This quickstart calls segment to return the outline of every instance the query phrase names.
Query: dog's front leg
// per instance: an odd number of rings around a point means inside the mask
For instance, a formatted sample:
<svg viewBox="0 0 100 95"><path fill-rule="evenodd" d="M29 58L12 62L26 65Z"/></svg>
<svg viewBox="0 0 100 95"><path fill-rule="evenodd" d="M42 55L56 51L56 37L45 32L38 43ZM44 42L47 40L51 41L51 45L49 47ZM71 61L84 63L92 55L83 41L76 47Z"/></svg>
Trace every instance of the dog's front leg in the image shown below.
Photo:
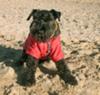
<svg viewBox="0 0 100 95"><path fill-rule="evenodd" d="M23 66L23 65L26 60L28 55L25 53L25 49L24 51L23 49L22 54L21 56L15 64L16 68L17 67Z"/></svg>
<svg viewBox="0 0 100 95"><path fill-rule="evenodd" d="M26 66L24 72L24 74L22 80L22 84L25 86L32 86L30 85L35 84L36 80L35 82L35 74L38 63L38 60L29 55L28 56L26 60Z"/></svg>
<svg viewBox="0 0 100 95"><path fill-rule="evenodd" d="M57 62L56 61L56 66L58 70L58 74L63 81L64 79L65 85L67 83L71 85L77 85L78 84L76 78L72 75L70 70L66 64L65 63L64 59L61 60Z"/></svg>

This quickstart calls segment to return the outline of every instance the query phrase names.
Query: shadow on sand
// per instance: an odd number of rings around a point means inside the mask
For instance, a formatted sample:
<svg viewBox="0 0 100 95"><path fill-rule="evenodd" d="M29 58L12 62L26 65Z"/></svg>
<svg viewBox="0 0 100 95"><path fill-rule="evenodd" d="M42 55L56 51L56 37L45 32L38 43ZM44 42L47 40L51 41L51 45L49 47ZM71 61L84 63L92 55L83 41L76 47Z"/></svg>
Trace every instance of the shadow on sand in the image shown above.
<svg viewBox="0 0 100 95"><path fill-rule="evenodd" d="M21 78L23 70L24 70L23 67L16 67L15 63L16 63L21 56L22 52L22 50L20 49L16 49L8 47L10 48L8 48L4 46L0 45L0 63L2 63L6 65L7 66L8 66L12 67L17 75L17 83L21 85ZM41 64L38 66L43 73L48 74L53 76L57 73L55 71L49 70Z"/></svg>

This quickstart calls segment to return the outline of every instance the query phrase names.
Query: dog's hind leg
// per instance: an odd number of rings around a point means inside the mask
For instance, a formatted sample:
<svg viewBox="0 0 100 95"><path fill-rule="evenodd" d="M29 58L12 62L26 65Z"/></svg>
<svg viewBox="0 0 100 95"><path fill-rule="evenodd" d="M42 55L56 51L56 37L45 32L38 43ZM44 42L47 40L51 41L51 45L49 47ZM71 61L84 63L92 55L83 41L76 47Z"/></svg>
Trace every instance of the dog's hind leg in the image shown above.
<svg viewBox="0 0 100 95"><path fill-rule="evenodd" d="M31 86L31 85L36 83L35 76L36 69L38 64L38 60L37 60L31 56L29 54L26 60L26 66L24 71L24 75L21 77L23 77L22 80L22 84L25 86Z"/></svg>

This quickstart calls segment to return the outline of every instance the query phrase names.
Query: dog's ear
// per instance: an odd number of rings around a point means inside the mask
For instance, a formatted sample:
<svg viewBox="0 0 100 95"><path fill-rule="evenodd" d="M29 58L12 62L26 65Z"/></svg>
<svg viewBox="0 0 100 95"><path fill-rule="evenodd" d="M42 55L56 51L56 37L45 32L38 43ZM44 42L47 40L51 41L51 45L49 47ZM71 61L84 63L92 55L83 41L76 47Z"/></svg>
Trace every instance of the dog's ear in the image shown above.
<svg viewBox="0 0 100 95"><path fill-rule="evenodd" d="M61 12L57 11L53 9L49 11L53 14L54 18L59 20L60 22Z"/></svg>
<svg viewBox="0 0 100 95"><path fill-rule="evenodd" d="M34 15L38 10L37 9L33 9L31 13L29 15L27 19L28 20L30 20L31 16L35 16Z"/></svg>

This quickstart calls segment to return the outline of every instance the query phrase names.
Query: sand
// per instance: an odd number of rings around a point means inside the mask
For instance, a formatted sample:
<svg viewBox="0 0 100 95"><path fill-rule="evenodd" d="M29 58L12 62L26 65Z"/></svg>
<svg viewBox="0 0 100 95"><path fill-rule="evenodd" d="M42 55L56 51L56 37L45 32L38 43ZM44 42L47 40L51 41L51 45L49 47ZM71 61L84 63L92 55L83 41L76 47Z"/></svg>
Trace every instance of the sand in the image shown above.
<svg viewBox="0 0 100 95"><path fill-rule="evenodd" d="M100 0L0 0L0 95L100 95ZM63 49L65 56L66 62L71 70L73 74L77 78L78 82L78 86L70 86L69 84L65 87L64 81L60 80L60 79L58 75L51 76L53 75L48 72L54 72L52 73L56 72L55 64L53 62L47 63L42 64L46 68L41 67L37 69L36 76L37 84L31 87L24 87L17 83L18 79L20 79L22 70L24 69L15 67L14 64L17 61L21 54L22 50L22 46L29 32L29 26L31 22L32 21L26 21L27 18L32 9L56 9L60 11L61 11L62 15L61 16L61 21L59 22L62 34L61 33L62 39L62 43ZM40 70L43 69L42 71Z"/></svg>

